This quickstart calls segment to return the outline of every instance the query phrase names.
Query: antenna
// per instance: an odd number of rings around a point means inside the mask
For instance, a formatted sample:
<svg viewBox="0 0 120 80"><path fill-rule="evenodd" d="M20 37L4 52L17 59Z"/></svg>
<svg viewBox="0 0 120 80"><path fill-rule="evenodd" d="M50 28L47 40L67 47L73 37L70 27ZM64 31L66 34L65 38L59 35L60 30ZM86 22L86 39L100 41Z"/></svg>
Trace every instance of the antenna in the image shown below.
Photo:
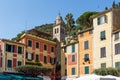
<svg viewBox="0 0 120 80"><path fill-rule="evenodd" d="M27 21L25 21L25 32L27 32L27 27L28 29L27 25L28 27Z"/></svg>
<svg viewBox="0 0 120 80"><path fill-rule="evenodd" d="M61 14L60 13L60 9L58 14L60 17Z"/></svg>

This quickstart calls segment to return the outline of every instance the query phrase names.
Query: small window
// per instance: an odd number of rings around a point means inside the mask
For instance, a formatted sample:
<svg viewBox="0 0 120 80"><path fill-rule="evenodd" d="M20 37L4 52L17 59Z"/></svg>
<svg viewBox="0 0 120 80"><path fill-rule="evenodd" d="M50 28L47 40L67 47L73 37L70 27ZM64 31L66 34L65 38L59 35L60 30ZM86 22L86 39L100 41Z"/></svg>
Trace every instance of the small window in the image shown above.
<svg viewBox="0 0 120 80"><path fill-rule="evenodd" d="M120 54L120 43L116 43L118 44L115 44L115 54Z"/></svg>
<svg viewBox="0 0 120 80"><path fill-rule="evenodd" d="M39 56L40 55L36 54L36 59L37 63L39 60Z"/></svg>
<svg viewBox="0 0 120 80"><path fill-rule="evenodd" d="M90 61L89 60L89 54L85 54L84 57L84 62Z"/></svg>
<svg viewBox="0 0 120 80"><path fill-rule="evenodd" d="M11 68L12 66L12 60L8 60L8 67Z"/></svg>
<svg viewBox="0 0 120 80"><path fill-rule="evenodd" d="M80 37L83 37L84 36L83 33L80 33Z"/></svg>
<svg viewBox="0 0 120 80"><path fill-rule="evenodd" d="M47 50L47 45L44 45L44 50Z"/></svg>
<svg viewBox="0 0 120 80"><path fill-rule="evenodd" d="M89 47L89 42L88 41L84 41L84 50L88 49Z"/></svg>
<svg viewBox="0 0 120 80"><path fill-rule="evenodd" d="M102 63L101 66L101 68L106 68L106 63Z"/></svg>
<svg viewBox="0 0 120 80"><path fill-rule="evenodd" d="M119 38L119 33L117 33L119 32L115 33L115 39L113 40L118 40Z"/></svg>
<svg viewBox="0 0 120 80"><path fill-rule="evenodd" d="M36 42L36 48L39 48L39 42Z"/></svg>
<svg viewBox="0 0 120 80"><path fill-rule="evenodd" d="M32 41L30 40L28 40L28 46L31 47L32 47Z"/></svg>
<svg viewBox="0 0 120 80"><path fill-rule="evenodd" d="M107 16L105 14L104 16L98 17L97 20L97 24L99 25L105 23L107 23Z"/></svg>
<svg viewBox="0 0 120 80"><path fill-rule="evenodd" d="M51 52L54 52L54 47L51 47Z"/></svg>
<svg viewBox="0 0 120 80"><path fill-rule="evenodd" d="M20 61L18 61L18 66L21 66L22 64L22 62Z"/></svg>
<svg viewBox="0 0 120 80"><path fill-rule="evenodd" d="M101 40L105 40L106 38L105 31L102 31L100 34L100 38Z"/></svg>
<svg viewBox="0 0 120 80"><path fill-rule="evenodd" d="M65 68L65 77L67 74L67 70Z"/></svg>
<svg viewBox="0 0 120 80"><path fill-rule="evenodd" d="M106 57L106 48L104 47L103 46L100 50L101 56L100 54L101 58Z"/></svg>
<svg viewBox="0 0 120 80"><path fill-rule="evenodd" d="M72 52L75 52L75 44L72 44Z"/></svg>
<svg viewBox="0 0 120 80"><path fill-rule="evenodd" d="M22 47L18 46L18 54L22 54Z"/></svg>
<svg viewBox="0 0 120 80"><path fill-rule="evenodd" d="M6 44L6 51L9 52L14 52L14 45Z"/></svg>
<svg viewBox="0 0 120 80"><path fill-rule="evenodd" d="M90 29L89 34L93 34L93 31L91 30Z"/></svg>
<svg viewBox="0 0 120 80"><path fill-rule="evenodd" d="M64 49L64 52L66 52L66 46Z"/></svg>
<svg viewBox="0 0 120 80"><path fill-rule="evenodd" d="M56 28L55 30L55 35L56 33Z"/></svg>
<svg viewBox="0 0 120 80"><path fill-rule="evenodd" d="M59 33L59 28L57 28L57 33Z"/></svg>
<svg viewBox="0 0 120 80"><path fill-rule="evenodd" d="M76 71L75 73L75 68L72 68L72 73L71 71L72 75L75 75Z"/></svg>
<svg viewBox="0 0 120 80"><path fill-rule="evenodd" d="M32 54L30 53L26 53L27 57L28 60L32 60Z"/></svg>
<svg viewBox="0 0 120 80"><path fill-rule="evenodd" d="M47 58L48 57L44 56L44 61L45 65L47 62Z"/></svg>
<svg viewBox="0 0 120 80"><path fill-rule="evenodd" d="M75 62L75 55L72 55L72 62Z"/></svg>
<svg viewBox="0 0 120 80"><path fill-rule="evenodd" d="M120 68L120 62L115 62L115 68Z"/></svg>
<svg viewBox="0 0 120 80"><path fill-rule="evenodd" d="M86 66L85 69L85 74L89 74L89 66Z"/></svg>

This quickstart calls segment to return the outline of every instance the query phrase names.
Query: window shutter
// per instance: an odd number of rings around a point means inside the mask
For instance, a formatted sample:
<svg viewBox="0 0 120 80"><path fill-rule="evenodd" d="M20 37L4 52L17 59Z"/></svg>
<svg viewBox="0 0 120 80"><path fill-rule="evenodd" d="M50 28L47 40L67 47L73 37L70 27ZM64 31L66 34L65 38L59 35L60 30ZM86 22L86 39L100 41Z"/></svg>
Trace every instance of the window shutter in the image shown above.
<svg viewBox="0 0 120 80"><path fill-rule="evenodd" d="M34 53L32 53L32 61L34 58Z"/></svg>
<svg viewBox="0 0 120 80"><path fill-rule="evenodd" d="M28 59L28 52L26 52L26 59Z"/></svg>

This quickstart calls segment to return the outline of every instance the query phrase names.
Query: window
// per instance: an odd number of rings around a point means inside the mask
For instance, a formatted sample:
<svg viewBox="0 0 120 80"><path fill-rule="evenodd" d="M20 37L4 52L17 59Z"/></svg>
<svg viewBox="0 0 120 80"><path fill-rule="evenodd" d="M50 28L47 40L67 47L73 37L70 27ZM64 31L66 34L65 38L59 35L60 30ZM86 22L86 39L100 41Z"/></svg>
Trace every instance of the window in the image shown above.
<svg viewBox="0 0 120 80"><path fill-rule="evenodd" d="M120 43L116 43L118 44L115 44L115 54L120 54Z"/></svg>
<svg viewBox="0 0 120 80"><path fill-rule="evenodd" d="M72 52L75 52L75 44L72 44Z"/></svg>
<svg viewBox="0 0 120 80"><path fill-rule="evenodd" d="M53 64L54 64L54 58L50 57L50 63Z"/></svg>
<svg viewBox="0 0 120 80"><path fill-rule="evenodd" d="M59 33L59 28L57 28L57 33Z"/></svg>
<svg viewBox="0 0 120 80"><path fill-rule="evenodd" d="M64 49L64 52L66 52L66 46Z"/></svg>
<svg viewBox="0 0 120 80"><path fill-rule="evenodd" d="M80 33L80 37L83 37L84 36L83 33Z"/></svg>
<svg viewBox="0 0 120 80"><path fill-rule="evenodd" d="M51 47L51 52L54 52L54 47Z"/></svg>
<svg viewBox="0 0 120 80"><path fill-rule="evenodd" d="M89 61L89 54L85 54L84 56L84 60L85 62Z"/></svg>
<svg viewBox="0 0 120 80"><path fill-rule="evenodd" d="M10 69L12 66L12 60L8 60L8 65L7 65Z"/></svg>
<svg viewBox="0 0 120 80"><path fill-rule="evenodd" d="M88 41L84 41L84 48L85 50L89 48L89 42Z"/></svg>
<svg viewBox="0 0 120 80"><path fill-rule="evenodd" d="M56 28L55 30L55 35L56 33Z"/></svg>
<svg viewBox="0 0 120 80"><path fill-rule="evenodd" d="M107 16L105 14L104 16L98 17L97 20L97 24L99 25L107 22Z"/></svg>
<svg viewBox="0 0 120 80"><path fill-rule="evenodd" d="M39 56L40 55L36 54L36 59L37 63L39 60Z"/></svg>
<svg viewBox="0 0 120 80"><path fill-rule="evenodd" d="M100 50L101 56L100 54L101 58L106 57L106 48L104 47L100 49Z"/></svg>
<svg viewBox="0 0 120 80"><path fill-rule="evenodd" d="M72 62L75 62L75 55L72 55Z"/></svg>
<svg viewBox="0 0 120 80"><path fill-rule="evenodd" d="M120 62L115 62L115 68L119 68L120 66Z"/></svg>
<svg viewBox="0 0 120 80"><path fill-rule="evenodd" d="M34 54L32 53L26 53L26 58L29 60L33 60L34 58Z"/></svg>
<svg viewBox="0 0 120 80"><path fill-rule="evenodd" d="M71 71L72 75L75 75L75 68L72 68L72 73Z"/></svg>
<svg viewBox="0 0 120 80"><path fill-rule="evenodd" d="M36 48L39 48L39 42L36 42Z"/></svg>
<svg viewBox="0 0 120 80"><path fill-rule="evenodd" d="M30 40L28 40L28 46L31 47L32 47L32 41Z"/></svg>
<svg viewBox="0 0 120 80"><path fill-rule="evenodd" d="M65 68L65 77L67 74L67 70Z"/></svg>
<svg viewBox="0 0 120 80"><path fill-rule="evenodd" d="M47 45L44 45L44 50L47 50Z"/></svg>
<svg viewBox="0 0 120 80"><path fill-rule="evenodd" d="M44 63L47 63L47 58L48 57L44 56Z"/></svg>
<svg viewBox="0 0 120 80"><path fill-rule="evenodd" d="M18 46L18 54L22 54L22 47Z"/></svg>
<svg viewBox="0 0 120 80"><path fill-rule="evenodd" d="M94 32L91 30L90 29L89 34L92 34Z"/></svg>
<svg viewBox="0 0 120 80"><path fill-rule="evenodd" d="M9 52L14 52L14 45L12 45L6 44L6 51Z"/></svg>
<svg viewBox="0 0 120 80"><path fill-rule="evenodd" d="M18 61L18 66L21 66L22 64L22 62L20 61Z"/></svg>
<svg viewBox="0 0 120 80"><path fill-rule="evenodd" d="M119 38L119 33L117 33L119 32L115 33L115 39L113 40L118 40Z"/></svg>
<svg viewBox="0 0 120 80"><path fill-rule="evenodd" d="M101 63L101 68L106 68L106 63Z"/></svg>
<svg viewBox="0 0 120 80"><path fill-rule="evenodd" d="M100 38L101 40L105 40L106 39L105 32L106 31L102 31L100 34Z"/></svg>
<svg viewBox="0 0 120 80"><path fill-rule="evenodd" d="M85 74L89 74L89 66L85 66Z"/></svg>

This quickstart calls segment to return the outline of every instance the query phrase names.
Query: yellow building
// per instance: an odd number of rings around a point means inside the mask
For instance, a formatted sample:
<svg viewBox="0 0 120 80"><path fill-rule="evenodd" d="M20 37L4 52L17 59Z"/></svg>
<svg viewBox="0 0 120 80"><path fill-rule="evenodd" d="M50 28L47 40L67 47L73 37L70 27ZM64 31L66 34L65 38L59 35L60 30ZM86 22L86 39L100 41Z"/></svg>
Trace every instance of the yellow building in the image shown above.
<svg viewBox="0 0 120 80"><path fill-rule="evenodd" d="M79 73L78 75L78 41L74 40L71 40L70 43L69 43L66 45L62 45L62 47L61 51L62 49L61 53L62 51L61 56L61 77L63 77L67 76L67 78L71 78L78 77Z"/></svg>
<svg viewBox="0 0 120 80"><path fill-rule="evenodd" d="M120 29L120 8L114 9L116 8L112 8L110 9L105 11L98 14L93 17L93 26L94 30L93 31L94 34L93 37L94 35L93 40L93 50L94 56L93 54L94 59L93 57L94 63L94 69L97 69L103 67L114 67L113 60L113 43L112 32L118 29L119 27Z"/></svg>
<svg viewBox="0 0 120 80"><path fill-rule="evenodd" d="M88 29L81 31L78 33L79 49L79 70L80 76L91 74L93 71L93 28L88 28Z"/></svg>
<svg viewBox="0 0 120 80"><path fill-rule="evenodd" d="M25 44L20 43L11 41L10 40L2 39L0 41L0 72L6 71L10 72L8 71L14 71L14 68L18 66L25 65L25 54L26 48Z"/></svg>

